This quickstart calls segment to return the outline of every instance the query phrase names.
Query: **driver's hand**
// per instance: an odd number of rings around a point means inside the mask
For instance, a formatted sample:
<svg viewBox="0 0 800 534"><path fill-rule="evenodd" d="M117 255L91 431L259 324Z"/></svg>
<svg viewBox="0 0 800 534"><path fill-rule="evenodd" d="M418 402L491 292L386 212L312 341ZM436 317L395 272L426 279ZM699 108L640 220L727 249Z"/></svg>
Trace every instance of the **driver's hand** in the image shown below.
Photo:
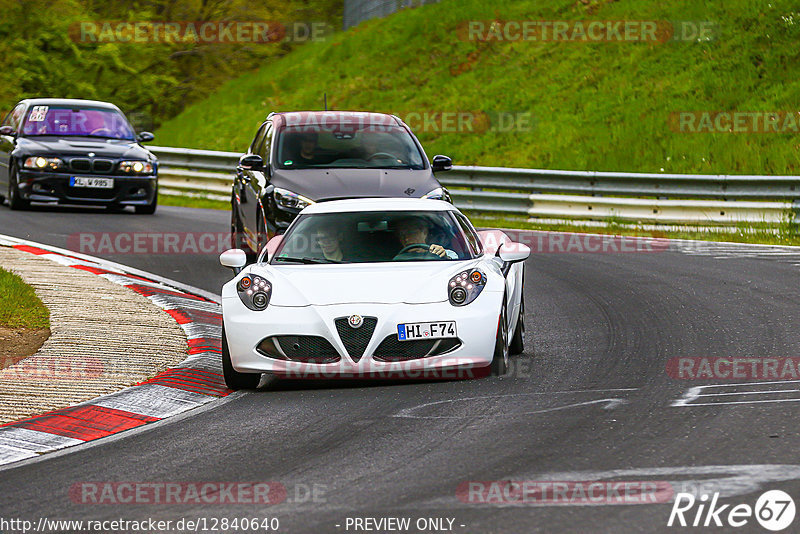
<svg viewBox="0 0 800 534"><path fill-rule="evenodd" d="M432 253L444 258L445 256L446 258L446 250L440 245L434 244L430 246L429 251Z"/></svg>

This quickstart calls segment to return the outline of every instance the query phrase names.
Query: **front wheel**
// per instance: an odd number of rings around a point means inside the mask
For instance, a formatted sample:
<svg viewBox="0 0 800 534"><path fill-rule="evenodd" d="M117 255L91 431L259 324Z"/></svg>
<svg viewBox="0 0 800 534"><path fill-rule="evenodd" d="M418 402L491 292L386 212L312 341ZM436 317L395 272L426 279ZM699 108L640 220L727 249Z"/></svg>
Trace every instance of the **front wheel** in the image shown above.
<svg viewBox="0 0 800 534"><path fill-rule="evenodd" d="M223 325L221 342L222 354L222 358L223 376L227 387L232 390L249 389L253 389L257 388L261 378L261 375L257 373L239 373L233 368L230 355L225 330Z"/></svg>
<svg viewBox="0 0 800 534"><path fill-rule="evenodd" d="M9 206L11 210L22 210L27 209L30 205L30 201L21 198L19 191L18 177L16 169L13 166L10 170L9 174L8 195Z"/></svg>
<svg viewBox="0 0 800 534"><path fill-rule="evenodd" d="M504 375L507 371L509 362L508 331L506 324L507 318L506 306L504 297L500 315L499 317L496 338L496 342L491 367L491 371L493 375L498 376Z"/></svg>
<svg viewBox="0 0 800 534"><path fill-rule="evenodd" d="M514 334L511 341L510 348L510 354L515 355L521 354L524 350L524 333L525 329L524 316L524 291L520 301L520 306L518 318Z"/></svg>
<svg viewBox="0 0 800 534"><path fill-rule="evenodd" d="M153 200L150 204L142 206L136 206L134 211L138 214L146 214L150 215L154 214L157 208L158 194L156 190Z"/></svg>

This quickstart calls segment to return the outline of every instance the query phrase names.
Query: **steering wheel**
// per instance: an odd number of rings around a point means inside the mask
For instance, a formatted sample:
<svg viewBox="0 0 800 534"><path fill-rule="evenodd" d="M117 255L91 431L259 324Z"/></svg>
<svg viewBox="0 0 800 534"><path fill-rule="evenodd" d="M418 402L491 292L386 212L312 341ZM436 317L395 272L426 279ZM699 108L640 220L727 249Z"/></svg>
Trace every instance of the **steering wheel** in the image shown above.
<svg viewBox="0 0 800 534"><path fill-rule="evenodd" d="M379 158L392 159L402 162L404 161L396 155L384 152L378 152L368 157L367 160L368 161Z"/></svg>
<svg viewBox="0 0 800 534"><path fill-rule="evenodd" d="M109 128L101 127L91 131L89 135L96 135L100 133L101 132L105 132L108 134L112 134L111 130Z"/></svg>
<svg viewBox="0 0 800 534"><path fill-rule="evenodd" d="M394 258L395 260L400 259L442 259L442 257L429 251L430 245L423 243L414 243L404 247L398 252ZM425 251L423 254L417 253L410 254L410 251L416 249L421 249Z"/></svg>

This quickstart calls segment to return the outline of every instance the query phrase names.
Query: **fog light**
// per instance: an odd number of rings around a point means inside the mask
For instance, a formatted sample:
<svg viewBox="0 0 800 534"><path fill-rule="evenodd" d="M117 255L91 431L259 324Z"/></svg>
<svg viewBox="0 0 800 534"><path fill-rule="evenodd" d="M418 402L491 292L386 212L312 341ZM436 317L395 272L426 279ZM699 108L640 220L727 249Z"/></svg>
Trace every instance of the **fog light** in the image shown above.
<svg viewBox="0 0 800 534"><path fill-rule="evenodd" d="M466 290L461 287L457 287L451 291L451 297L452 301L456 304L461 304L467 299L467 294Z"/></svg>
<svg viewBox="0 0 800 534"><path fill-rule="evenodd" d="M258 292L253 295L253 305L258 309L262 309L266 308L268 301L266 294L262 292Z"/></svg>

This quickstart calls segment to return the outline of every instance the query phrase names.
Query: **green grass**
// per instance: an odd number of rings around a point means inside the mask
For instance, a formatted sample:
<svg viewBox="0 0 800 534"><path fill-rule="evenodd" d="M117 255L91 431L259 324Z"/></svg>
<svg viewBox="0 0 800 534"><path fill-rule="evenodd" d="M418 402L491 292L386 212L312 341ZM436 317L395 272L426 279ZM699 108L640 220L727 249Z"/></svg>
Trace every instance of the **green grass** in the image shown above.
<svg viewBox="0 0 800 534"><path fill-rule="evenodd" d="M167 195L162 195L160 194L158 198L158 203L162 206L171 206L196 208L213 209L226 210L230 211L231 207L230 201L221 201L190 197Z"/></svg>
<svg viewBox="0 0 800 534"><path fill-rule="evenodd" d="M574 223L548 224L533 223L523 219L512 219L496 217L491 215L467 212L474 226L481 228L503 228L612 235L638 236L679 239L793 246L800 246L800 229L797 225L788 222L775 226L760 224L740 224L731 228L715 229L687 226L658 230L651 230L643 226L614 224L610 223L603 226L589 226L578 221Z"/></svg>
<svg viewBox="0 0 800 534"><path fill-rule="evenodd" d="M220 150L243 151L268 112L321 108L323 91L331 108L391 112L519 112L533 114L535 127L524 132L442 133L416 130L429 155L450 154L456 164L613 171L731 174L796 174L800 165L800 144L797 133L678 133L670 127L670 113L685 111L797 111L800 80L796 75L800 66L800 14L791 0L712 2L708 0L678 0L670 2L524 1L444 0L438 4L406 10L384 19L372 20L326 41L306 44L282 58L233 80L162 126L157 133L160 144ZM637 20L714 21L718 28L717 38L711 41L667 42L662 44L606 42L595 43L478 41L459 38L459 32L467 20Z"/></svg>
<svg viewBox="0 0 800 534"><path fill-rule="evenodd" d="M0 268L0 326L12 328L30 328L39 329L49 327L49 311L38 298L31 287L24 283L18 275Z"/></svg>

